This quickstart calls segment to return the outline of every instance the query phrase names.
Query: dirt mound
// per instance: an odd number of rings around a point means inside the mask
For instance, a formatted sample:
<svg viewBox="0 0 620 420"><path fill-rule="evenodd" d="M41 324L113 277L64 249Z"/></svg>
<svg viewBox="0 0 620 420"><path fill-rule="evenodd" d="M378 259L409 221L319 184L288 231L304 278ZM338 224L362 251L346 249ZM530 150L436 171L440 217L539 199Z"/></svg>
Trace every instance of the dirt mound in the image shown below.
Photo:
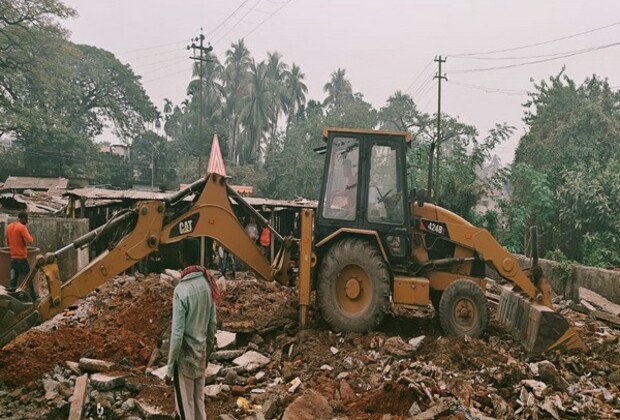
<svg viewBox="0 0 620 420"><path fill-rule="evenodd" d="M135 366L145 365L151 353L154 340L145 340L145 336L122 328L113 329L89 328L62 328L54 332L32 331L21 336L13 342L3 348L0 354L0 376L7 386L20 386L40 378L43 373L50 372L57 365L64 365L64 361L77 361L83 357L109 360L119 363L123 362Z"/></svg>
<svg viewBox="0 0 620 420"><path fill-rule="evenodd" d="M42 374L50 372L58 365L64 365L65 361L78 361L81 357L97 358L136 367L146 365L162 334L170 326L172 288L161 284L158 276L153 275L141 281L133 280L134 284L125 290L125 282L108 284L97 293L96 310L92 310L97 316L92 320L76 321L76 311L69 311L52 321L60 325L56 331L53 327L50 331L33 329L23 334L0 350L0 377L7 386L21 386L39 378Z"/></svg>
<svg viewBox="0 0 620 420"><path fill-rule="evenodd" d="M227 281L226 289L222 293L222 303L218 310L218 321L225 329L228 324L245 323L246 329L260 331L267 329L275 329L296 321L298 316L297 291L292 289L283 288L274 283L254 280L241 280Z"/></svg>

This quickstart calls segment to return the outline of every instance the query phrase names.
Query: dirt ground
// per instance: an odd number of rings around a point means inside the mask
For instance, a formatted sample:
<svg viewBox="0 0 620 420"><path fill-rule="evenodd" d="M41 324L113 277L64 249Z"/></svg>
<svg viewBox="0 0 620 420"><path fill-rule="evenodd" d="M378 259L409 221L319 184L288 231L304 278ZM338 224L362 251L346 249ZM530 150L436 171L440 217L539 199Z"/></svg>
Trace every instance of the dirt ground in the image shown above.
<svg viewBox="0 0 620 420"><path fill-rule="evenodd" d="M210 419L226 413L238 419L256 419L258 407L276 406L267 418L286 418L286 409L309 389L323 396L334 419L405 419L445 405L435 418L620 418L618 387L620 383L620 331L587 315L564 309L563 313L575 326L590 349L587 353L530 355L494 320L480 339L443 337L432 309L390 311L377 331L364 334L343 334L334 332L311 311L311 327L300 332L297 325L298 309L296 290L258 281L240 272L238 279L223 282L223 303L218 309L219 329L236 333L236 343L226 350L256 351L269 358L269 362L257 369L238 368L229 358L212 361L222 366L222 371L207 380L209 386L221 386L216 396L205 397ZM150 275L145 278L120 277L113 280L59 317L25 333L0 350L0 418L22 419L37 418L66 418L76 375L67 368L66 361L77 362L84 357L112 361L126 377L125 383L111 390L91 388L85 410L94 414L98 403L109 418L171 418L174 409L173 390L148 372L165 365L174 281L167 276ZM413 349L406 341L425 335L419 348ZM301 385L293 393L289 389L294 378L299 378ZM153 417L146 405L157 408L161 413ZM406 356L399 355L399 349L404 349Z"/></svg>

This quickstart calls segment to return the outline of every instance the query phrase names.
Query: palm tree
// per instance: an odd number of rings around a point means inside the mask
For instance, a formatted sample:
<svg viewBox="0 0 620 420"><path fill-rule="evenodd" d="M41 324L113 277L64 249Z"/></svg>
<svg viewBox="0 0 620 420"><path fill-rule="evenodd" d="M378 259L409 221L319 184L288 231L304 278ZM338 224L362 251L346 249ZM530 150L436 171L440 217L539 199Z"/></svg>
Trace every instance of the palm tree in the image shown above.
<svg viewBox="0 0 620 420"><path fill-rule="evenodd" d="M339 68L331 74L331 79L323 88L324 92L328 94L323 103L326 106L333 107L345 97L352 96L352 86L350 81L345 76L346 69Z"/></svg>
<svg viewBox="0 0 620 420"><path fill-rule="evenodd" d="M285 85L285 81L288 77L289 71L289 66L282 61L282 55L277 52L270 53L269 51L267 61L267 72L270 84L272 85L273 104L274 106L273 113L270 117L271 139L275 139L280 112L287 112L286 106L288 103L287 91Z"/></svg>
<svg viewBox="0 0 620 420"><path fill-rule="evenodd" d="M193 96L190 104L190 124L193 125L197 114L199 120L202 124L203 129L202 133L196 132L195 137L197 141L193 146L199 155L203 155L206 150L205 145L208 145L215 129L220 123L222 116L221 110L222 106L222 93L223 89L221 81L222 77L222 67L216 57L209 57L209 61L202 63L195 63L193 71L194 78L189 84L187 90L188 95ZM203 104L202 113L200 113L200 94L202 93Z"/></svg>
<svg viewBox="0 0 620 420"><path fill-rule="evenodd" d="M230 151L230 156L233 164L239 164L240 153L240 149L238 145L238 140L240 117L243 97L247 95L248 81L248 69L252 61L249 51L245 45L242 38L237 43L233 43L230 49L226 51L226 58L225 62L226 66L223 76L224 80L224 88L225 107L224 112L230 124L230 136L231 140Z"/></svg>
<svg viewBox="0 0 620 420"><path fill-rule="evenodd" d="M287 102L288 116L288 122L287 127L291 124L292 119L296 112L303 107L306 101L306 94L308 90L307 86L303 81L305 77L305 74L301 72L300 67L294 63L293 63L290 71L287 76L285 86L286 86L288 103Z"/></svg>
<svg viewBox="0 0 620 420"><path fill-rule="evenodd" d="M245 163L257 158L260 162L262 146L262 142L264 135L268 130L270 125L270 117L273 116L276 108L269 78L269 73L267 65L263 62L256 64L253 60L249 71L250 76L247 95L244 99L244 105L241 112L242 120L244 124L246 140L243 156Z"/></svg>

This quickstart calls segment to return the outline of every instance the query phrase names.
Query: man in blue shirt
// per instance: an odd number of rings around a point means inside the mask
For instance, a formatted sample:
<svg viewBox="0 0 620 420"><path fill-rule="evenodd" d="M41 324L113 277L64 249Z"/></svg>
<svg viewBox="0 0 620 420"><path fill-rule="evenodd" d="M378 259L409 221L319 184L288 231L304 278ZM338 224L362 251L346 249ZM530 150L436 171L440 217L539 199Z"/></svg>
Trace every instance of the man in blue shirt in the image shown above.
<svg viewBox="0 0 620 420"><path fill-rule="evenodd" d="M181 242L181 263L184 269L181 274L181 280L174 290L172 323L167 370L167 383L174 382L176 408L181 420L206 420L204 400L205 371L209 355L214 349L216 326L216 304L219 300L219 292L213 276L203 267L198 265L200 248L197 239L186 239Z"/></svg>

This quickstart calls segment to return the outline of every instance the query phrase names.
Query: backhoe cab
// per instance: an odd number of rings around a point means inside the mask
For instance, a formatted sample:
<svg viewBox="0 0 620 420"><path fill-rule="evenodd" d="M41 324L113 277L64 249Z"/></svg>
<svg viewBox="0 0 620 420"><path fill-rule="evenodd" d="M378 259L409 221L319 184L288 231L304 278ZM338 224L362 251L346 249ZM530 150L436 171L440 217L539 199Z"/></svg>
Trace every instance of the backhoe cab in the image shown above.
<svg viewBox="0 0 620 420"><path fill-rule="evenodd" d="M502 295L499 312L500 320L517 330L520 339L530 351L539 352L555 348L586 348L564 317L552 311L551 292L540 270L522 270L515 259L484 229L477 228L459 216L434 204L417 201L409 202L406 169L406 148L411 139L409 132L399 132L325 128L323 135L327 144L323 182L318 209L314 219L314 283L321 312L327 321L337 330L361 332L378 327L390 304L413 305L434 305L443 329L448 335L480 337L488 324L488 304L485 294L486 284L485 267L492 267L513 286ZM304 296L308 295L310 277L304 278L302 269L300 280L300 296L302 307L302 324L305 310Z"/></svg>

